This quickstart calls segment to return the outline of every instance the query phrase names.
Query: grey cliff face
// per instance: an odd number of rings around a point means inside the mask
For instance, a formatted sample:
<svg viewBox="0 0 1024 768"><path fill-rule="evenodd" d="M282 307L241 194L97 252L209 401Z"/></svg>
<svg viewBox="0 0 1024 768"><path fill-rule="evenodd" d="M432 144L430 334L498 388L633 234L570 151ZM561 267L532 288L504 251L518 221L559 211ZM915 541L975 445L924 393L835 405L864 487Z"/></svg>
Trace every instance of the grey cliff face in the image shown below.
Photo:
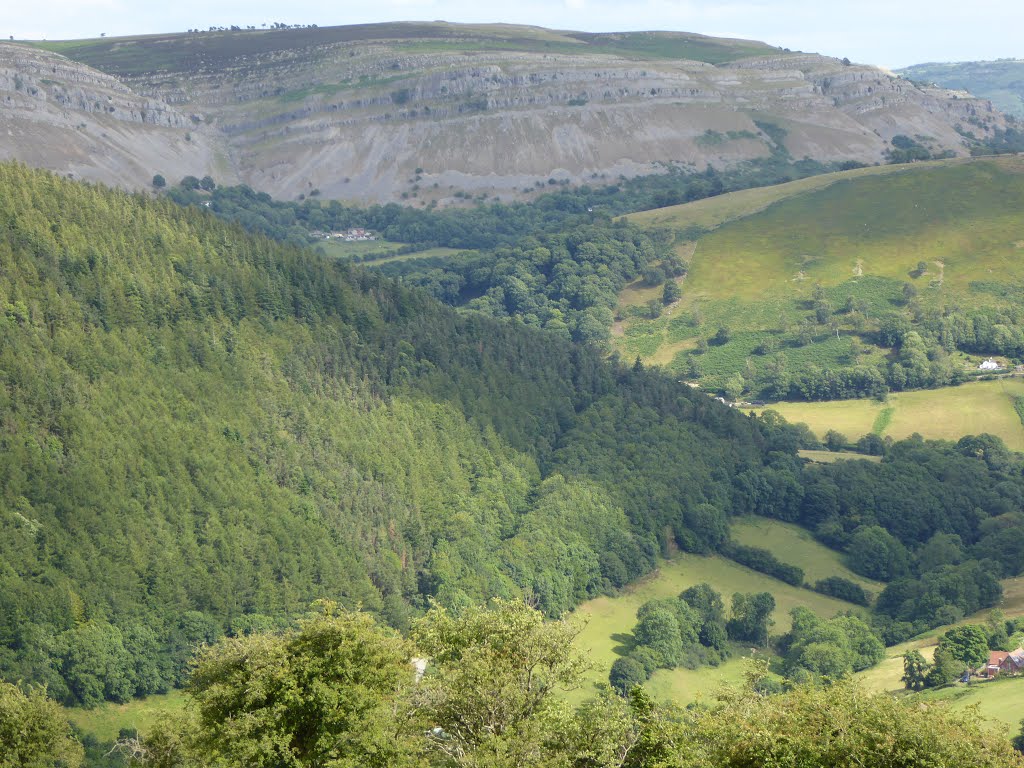
<svg viewBox="0 0 1024 768"><path fill-rule="evenodd" d="M967 153L957 128L967 119L990 130L1005 125L990 103L939 89L925 89L878 69L811 54L782 53L744 58L716 65L684 59L644 60L578 46L580 50L495 50L465 40L454 46L404 39L320 42L221 55L216 61L189 54L151 71L103 71L27 45L0 45L0 154L128 187L144 187L157 171L172 179L188 173L247 183L287 199L317 187L325 196L371 202L408 198L411 192L445 203L459 190L513 199L550 178L589 183L663 171L666 164L697 168L728 166L782 149L758 126L769 123L785 130L784 148L794 159L883 163L888 143L897 133L926 137L933 150ZM60 131L62 140L48 151L30 143L33 129L41 138ZM100 145L109 157L91 164L87 156Z"/></svg>

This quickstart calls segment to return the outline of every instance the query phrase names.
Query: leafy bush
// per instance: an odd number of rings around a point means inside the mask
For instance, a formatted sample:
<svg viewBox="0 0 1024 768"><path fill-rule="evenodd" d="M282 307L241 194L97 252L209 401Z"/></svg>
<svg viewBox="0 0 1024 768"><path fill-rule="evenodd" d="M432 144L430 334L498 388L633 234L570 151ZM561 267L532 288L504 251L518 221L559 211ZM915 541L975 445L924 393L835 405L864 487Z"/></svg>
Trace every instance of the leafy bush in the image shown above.
<svg viewBox="0 0 1024 768"><path fill-rule="evenodd" d="M751 546L741 545L731 541L722 551L729 558L752 569L771 576L794 586L802 586L804 579L804 572L800 567L784 563L778 560L773 553L765 549Z"/></svg>
<svg viewBox="0 0 1024 768"><path fill-rule="evenodd" d="M644 666L632 656L617 658L613 663L609 675L609 680L611 687L625 697L635 686L643 684L650 676Z"/></svg>
<svg viewBox="0 0 1024 768"><path fill-rule="evenodd" d="M866 606L870 605L870 595L858 584L842 577L834 576L817 581L814 585L814 591L859 605Z"/></svg>

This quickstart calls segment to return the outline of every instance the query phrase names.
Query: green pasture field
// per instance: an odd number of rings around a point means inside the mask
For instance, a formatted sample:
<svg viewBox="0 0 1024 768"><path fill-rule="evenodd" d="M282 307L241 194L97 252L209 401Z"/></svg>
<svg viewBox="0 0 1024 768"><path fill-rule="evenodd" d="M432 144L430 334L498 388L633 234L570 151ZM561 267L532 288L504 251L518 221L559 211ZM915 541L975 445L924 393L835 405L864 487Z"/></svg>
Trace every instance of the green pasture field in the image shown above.
<svg viewBox="0 0 1024 768"><path fill-rule="evenodd" d="M861 169L814 177L773 187L741 191L680 206L629 215L632 222L682 231L695 226L711 231L679 246L679 255L690 266L672 319L650 320L629 308L643 302L643 295L626 291L620 298L619 314L625 319L615 342L621 352L683 372L698 338L710 339L721 325L733 331L730 340L700 356L701 376L709 386L720 386L728 376L765 362L753 351L771 335L793 371L811 363L823 368L853 365L851 343L856 336L863 344L859 363L878 364L890 350L872 345L880 314L905 310L904 284L913 284L921 307L1014 306L1024 293L1024 158L1011 156ZM814 318L813 297L818 285L832 308L835 327L815 324L810 344L799 345L798 328ZM848 299L864 309L862 314L845 310Z"/></svg>
<svg viewBox="0 0 1024 768"><path fill-rule="evenodd" d="M749 516L732 520L730 526L731 538L741 544L766 549L782 562L800 567L804 570L806 582L812 583L830 576L840 576L861 585L866 591L877 594L884 588L884 584L855 574L844 563L842 554L827 547L814 539L810 532L797 525L755 516ZM845 454L849 457L861 458L852 454ZM829 454L837 457L843 454Z"/></svg>
<svg viewBox="0 0 1024 768"><path fill-rule="evenodd" d="M636 622L636 612L643 603L654 598L675 596L688 587L705 581L721 593L728 608L733 593L771 591L777 600L772 633L786 632L790 625L789 611L798 606L806 606L819 615L828 617L849 610L861 610L851 604L801 588L794 587L718 556L683 555L663 563L655 573L630 586L620 596L596 598L581 605L573 615L588 622L576 642L592 663L586 685L570 694L570 700L578 703L594 693L594 683L607 683L609 670L615 659L629 651L632 643L631 631ZM662 670L656 673L648 684L652 692L661 697L684 703L691 701L701 692L711 693L722 682L738 681L742 676L743 664L739 655L717 668Z"/></svg>
<svg viewBox="0 0 1024 768"><path fill-rule="evenodd" d="M1024 715L1024 677L1006 678L987 681L973 679L970 685L956 684L945 688L921 692L914 697L915 701L929 702L940 701L948 702L949 707L954 710L962 710L976 706L976 713L982 719L991 722L994 727L1004 726L1006 735L1013 736L1020 732L1021 720Z"/></svg>
<svg viewBox="0 0 1024 768"><path fill-rule="evenodd" d="M328 256L336 258L362 258L368 256L379 256L384 257L392 253L404 244L394 243L380 239L373 241L361 241L347 242L333 239L331 240L320 240L315 243L315 247Z"/></svg>
<svg viewBox="0 0 1024 768"><path fill-rule="evenodd" d="M863 274L905 282L920 260L929 264L929 273L917 279L939 278L940 268L933 262L942 261L942 285L921 293L939 298L952 294L973 293L969 284L990 273L997 282L1020 276L1018 244L1024 236L1020 212L1024 202L1024 160L1014 157L1003 160L983 160L905 168L903 172L843 179L812 194L794 196L757 213L732 222L701 239L691 265L688 286L691 293L712 298L724 296L760 302L767 294L790 300L803 299L817 281L826 286L846 285L856 293L858 261Z"/></svg>
<svg viewBox="0 0 1024 768"><path fill-rule="evenodd" d="M399 261L408 261L422 259L448 258L463 254L474 255L478 252L467 249L459 249L443 247L436 247L407 254L402 254L390 256L386 256L382 258L363 261L362 264L371 266Z"/></svg>
<svg viewBox="0 0 1024 768"><path fill-rule="evenodd" d="M65 710L71 722L85 733L91 734L101 741L108 742L117 739L120 730L124 728L133 728L144 733L168 715L179 712L184 709L186 702L185 692L178 690L173 690L165 695L153 695L146 698L133 700L124 704L106 703L91 709L71 708Z"/></svg>
<svg viewBox="0 0 1024 768"><path fill-rule="evenodd" d="M993 727L1008 736L1019 734L1021 718L1024 714L1024 676L987 681L973 680L970 685L959 683L940 689L928 690L908 695L913 702L946 702L953 710L962 710L976 705L978 716L990 722ZM887 656L879 665L856 675L861 685L872 691L900 693L905 690L900 679L903 673L903 652L917 648L929 661L934 653L937 634L949 628L945 627L930 634L927 639L914 641L887 649Z"/></svg>
<svg viewBox="0 0 1024 768"><path fill-rule="evenodd" d="M663 563L659 571L629 588L621 596L598 598L582 605L575 614L589 621L576 643L587 652L594 666L585 685L567 697L576 704L594 693L594 683L607 682L607 673L619 650L627 649L637 608L650 598L671 596L696 583L707 581L723 593L726 603L734 591L773 591L777 601L775 634L788 628L788 610L800 604L827 616L849 609L849 604L784 584L717 557L687 556ZM122 704L107 703L93 709L67 709L68 716L77 727L103 741L114 740L122 728L136 728L144 732L166 715L181 711L187 702L183 691L173 691L168 694ZM712 696L720 686L741 683L748 649L716 668L659 670L646 685L657 698L684 703ZM734 537L741 542L751 529L764 528L760 544L806 569L824 566L831 560L841 567L836 553L822 554L817 543L804 537L800 528L776 521L742 520L733 522ZM1017 679L1014 687L1009 680L1004 686L972 686L969 696L956 696L952 704L956 709L977 702L983 715L1011 726L1007 733L1016 733L1024 706L1024 679ZM902 655L907 649L917 648L930 658L938 635L947 628L939 628L911 641L888 649L886 659L874 668L856 675L863 686L874 691L895 691L901 689ZM1000 607L1009 618L1024 614L1024 578L1004 580L1004 598ZM983 612L964 621L982 622L987 612ZM856 576L861 583L871 583Z"/></svg>
<svg viewBox="0 0 1024 768"><path fill-rule="evenodd" d="M867 176L882 175L904 171L904 166L889 166L872 167L819 175L775 185L748 189L673 206L630 214L624 217L638 225L683 230L693 226L709 229L715 228L726 222L754 214L777 202L801 194L825 188L839 181ZM938 161L934 164L947 164L951 161Z"/></svg>
<svg viewBox="0 0 1024 768"><path fill-rule="evenodd" d="M429 258L446 258L462 253L476 253L462 249L438 247L408 253L395 255L394 251L405 244L381 240L348 242L335 240L325 241L316 242L316 247L328 256L336 258L358 258L363 265L370 266L392 262Z"/></svg>
<svg viewBox="0 0 1024 768"><path fill-rule="evenodd" d="M971 382L959 386L890 394L884 403L869 399L809 403L797 402L780 402L759 410L774 410L792 423L805 423L819 439L831 428L854 440L881 427L876 433L900 440L916 432L929 439L957 440L964 435L986 433L997 435L1013 450L1024 451L1024 426L1014 407L1015 398L1024 396L1024 378L1001 378L995 380Z"/></svg>

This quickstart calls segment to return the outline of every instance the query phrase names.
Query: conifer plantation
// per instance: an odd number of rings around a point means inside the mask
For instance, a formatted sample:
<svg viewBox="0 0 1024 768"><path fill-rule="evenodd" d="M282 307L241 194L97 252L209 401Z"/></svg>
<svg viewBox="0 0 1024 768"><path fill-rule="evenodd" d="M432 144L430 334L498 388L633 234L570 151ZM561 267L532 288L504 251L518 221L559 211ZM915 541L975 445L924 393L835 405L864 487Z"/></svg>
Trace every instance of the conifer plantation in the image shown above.
<svg viewBox="0 0 1024 768"><path fill-rule="evenodd" d="M768 429L654 374L605 364L599 355L549 334L450 309L392 282L232 228L195 209L77 184L17 166L0 165L0 270L2 398L0 612L0 668L5 679L48 683L50 695L71 704L123 699L179 684L195 644L281 626L321 596L364 607L400 629L433 598L454 607L494 595L529 596L550 616L648 572L671 526L684 526L683 509L703 503L717 504L720 528L734 488L731 478L763 468Z"/></svg>

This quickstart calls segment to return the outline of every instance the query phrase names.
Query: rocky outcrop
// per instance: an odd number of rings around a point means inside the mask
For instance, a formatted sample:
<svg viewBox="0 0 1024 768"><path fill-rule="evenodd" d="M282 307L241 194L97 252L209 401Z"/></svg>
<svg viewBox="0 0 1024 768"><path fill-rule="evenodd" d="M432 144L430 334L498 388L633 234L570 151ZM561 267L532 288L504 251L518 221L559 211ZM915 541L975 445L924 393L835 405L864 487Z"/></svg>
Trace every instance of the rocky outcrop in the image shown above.
<svg viewBox="0 0 1024 768"><path fill-rule="evenodd" d="M0 93L4 94L4 103L8 108L29 111L47 106L87 114L101 114L119 121L169 128L188 128L191 121L163 99L142 97L113 77L48 52L22 45L0 43Z"/></svg>
<svg viewBox="0 0 1024 768"><path fill-rule="evenodd" d="M114 77L49 52L18 44L0 44L0 158L18 160L73 176L131 188L147 188L156 172L175 179L190 173L205 174L215 160L214 145L189 116L161 99L144 97Z"/></svg>
<svg viewBox="0 0 1024 768"><path fill-rule="evenodd" d="M323 34L261 49L254 37L231 49L231 39L207 44L207 54L153 57L179 63L120 71L113 56L109 74L26 46L0 46L0 96L21 119L46 123L54 112L121 124L148 136L143 143L189 141L190 158L208 163L188 173L210 173L220 180L240 179L278 196L292 197L318 188L325 196L366 201L408 200L446 202L464 194L521 197L554 179L593 183L630 175L662 172L667 163L690 167L725 166L785 149L793 158L880 163L895 134L918 136L936 151L966 152L957 128L970 119L975 133L1004 125L989 103L936 89L925 89L878 69L811 54L772 53L715 64L685 59L639 59L555 37L560 46L516 45L511 39L498 46L475 41L473 28L463 28L456 45L412 38L327 40ZM158 171L176 175L184 164L154 165L132 178L146 180ZM151 45L178 45L169 38Z"/></svg>

